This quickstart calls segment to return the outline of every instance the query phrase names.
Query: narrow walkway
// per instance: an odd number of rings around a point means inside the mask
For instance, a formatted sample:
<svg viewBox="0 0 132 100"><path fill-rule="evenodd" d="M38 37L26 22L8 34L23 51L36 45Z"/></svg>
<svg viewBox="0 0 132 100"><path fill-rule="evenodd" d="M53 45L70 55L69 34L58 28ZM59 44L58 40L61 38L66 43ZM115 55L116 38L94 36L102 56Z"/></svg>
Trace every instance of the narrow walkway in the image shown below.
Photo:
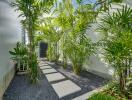
<svg viewBox="0 0 132 100"><path fill-rule="evenodd" d="M27 75L16 75L11 83L4 96L4 100L71 100L84 94L88 92L104 85L104 83L106 80L98 76L87 72L83 72L81 76L77 76L71 71L70 66L65 70L62 69L61 66L55 64L47 61L40 61L39 65L41 70L40 71L39 81L38 84L34 85L31 85L30 83Z"/></svg>
<svg viewBox="0 0 132 100"><path fill-rule="evenodd" d="M65 96L72 94L76 92L81 91L81 88L75 84L75 83L68 79L66 79L66 77L56 70L49 65L47 63L41 62L40 64L40 68L45 75L48 81L50 82L55 82L53 84L51 83L51 85L58 96L59 98L60 99ZM45 65L42 64L44 63Z"/></svg>

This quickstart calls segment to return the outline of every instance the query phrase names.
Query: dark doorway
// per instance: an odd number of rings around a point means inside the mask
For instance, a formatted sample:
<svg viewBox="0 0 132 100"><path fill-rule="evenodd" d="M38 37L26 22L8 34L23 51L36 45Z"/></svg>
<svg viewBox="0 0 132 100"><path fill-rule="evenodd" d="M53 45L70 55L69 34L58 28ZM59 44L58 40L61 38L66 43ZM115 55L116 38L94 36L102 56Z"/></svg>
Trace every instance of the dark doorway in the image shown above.
<svg viewBox="0 0 132 100"><path fill-rule="evenodd" d="M39 57L41 58L45 58L47 54L46 54L48 46L48 44L44 42L40 42L39 45Z"/></svg>

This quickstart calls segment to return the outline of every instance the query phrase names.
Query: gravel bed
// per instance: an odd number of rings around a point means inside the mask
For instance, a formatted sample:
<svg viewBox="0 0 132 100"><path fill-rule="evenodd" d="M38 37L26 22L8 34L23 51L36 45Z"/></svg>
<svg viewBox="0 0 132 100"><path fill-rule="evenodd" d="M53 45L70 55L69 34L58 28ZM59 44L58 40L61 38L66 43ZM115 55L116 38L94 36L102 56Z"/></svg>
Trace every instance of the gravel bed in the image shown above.
<svg viewBox="0 0 132 100"><path fill-rule="evenodd" d="M51 86L52 83L56 83L55 82L49 83L46 78L44 74L41 71L40 74L38 84L31 84L27 75L15 75L15 76L10 85L6 91L4 95L4 100L71 100L71 99L81 95L95 89L104 85L107 81L107 80L96 75L91 73L87 72L84 71L81 75L82 76L78 76L73 73L71 68L69 65L68 68L64 70L60 65L57 65L53 63L50 63L46 61L43 62L47 63L57 70L59 72L65 76L66 78L65 80L69 79L70 80L76 84L81 88L81 91L71 94L60 99L59 99L57 95ZM63 81L62 79L61 81Z"/></svg>

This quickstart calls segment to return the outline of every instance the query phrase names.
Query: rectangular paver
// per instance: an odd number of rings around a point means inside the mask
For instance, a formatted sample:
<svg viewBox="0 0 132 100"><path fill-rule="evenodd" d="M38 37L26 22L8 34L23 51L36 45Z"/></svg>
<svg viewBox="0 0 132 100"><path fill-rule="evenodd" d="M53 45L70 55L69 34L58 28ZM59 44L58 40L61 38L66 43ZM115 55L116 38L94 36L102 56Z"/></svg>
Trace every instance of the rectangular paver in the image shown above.
<svg viewBox="0 0 132 100"><path fill-rule="evenodd" d="M54 84L52 84L52 86L59 97L60 98L61 98L68 95L72 94L81 90L81 88L71 81L70 80L66 80L66 81L59 82Z"/></svg>
<svg viewBox="0 0 132 100"><path fill-rule="evenodd" d="M45 69L41 71L45 74L57 72L54 68L50 69Z"/></svg>
<svg viewBox="0 0 132 100"><path fill-rule="evenodd" d="M39 63L39 65L49 65L46 63Z"/></svg>
<svg viewBox="0 0 132 100"><path fill-rule="evenodd" d="M107 88L104 86L102 87L101 87L91 91L84 94L73 99L71 100L86 100L88 98L92 95L99 92L104 90L105 89Z"/></svg>
<svg viewBox="0 0 132 100"><path fill-rule="evenodd" d="M46 66L48 66L48 64L39 64L39 67Z"/></svg>
<svg viewBox="0 0 132 100"><path fill-rule="evenodd" d="M46 76L49 82L57 81L65 78L66 77L59 73L53 73L51 74L47 74Z"/></svg>
<svg viewBox="0 0 132 100"><path fill-rule="evenodd" d="M51 66L47 65L43 66L40 66L40 69L44 70L42 69L48 69L53 68Z"/></svg>

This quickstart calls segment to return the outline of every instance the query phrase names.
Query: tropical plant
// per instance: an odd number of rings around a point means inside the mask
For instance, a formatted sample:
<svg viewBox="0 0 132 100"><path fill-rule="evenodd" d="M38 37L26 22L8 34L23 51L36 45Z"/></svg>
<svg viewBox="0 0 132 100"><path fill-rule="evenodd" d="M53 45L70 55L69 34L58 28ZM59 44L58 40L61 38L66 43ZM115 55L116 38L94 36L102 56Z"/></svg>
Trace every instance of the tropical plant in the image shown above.
<svg viewBox="0 0 132 100"><path fill-rule="evenodd" d="M17 65L18 72L19 70L20 72L21 68L25 68L26 70L27 66L27 59L26 61L27 57L27 49L25 45L19 42L17 42L16 47L11 51L8 52L14 57L11 57L12 60L16 61Z"/></svg>
<svg viewBox="0 0 132 100"><path fill-rule="evenodd" d="M32 56L33 54L34 56L35 48L35 44L34 37L36 29L36 24L38 20L39 17L45 12L47 12L53 3L54 0L44 1L46 0L16 0L13 4L12 2L12 6L16 7L16 10L20 11L20 15L19 16L23 18L23 25L25 29L26 29L28 33L29 45L29 51L28 55L29 53L28 57L29 55L29 60L31 60L30 62L34 62L34 60L32 60ZM34 73L34 70L31 70L32 74ZM31 79L33 79L32 76ZM31 66L30 68L32 69Z"/></svg>
<svg viewBox="0 0 132 100"><path fill-rule="evenodd" d="M126 81L126 88L128 92L129 96L130 94L132 99L132 76L129 76Z"/></svg>
<svg viewBox="0 0 132 100"><path fill-rule="evenodd" d="M82 0L78 1L79 6L76 10L74 7L71 0L62 0L64 1L57 4L59 4L54 11L53 14L55 14L56 17L55 18L54 17L52 22L54 23L53 25L55 26L58 31L56 32L60 33L59 44L60 44L60 48L59 48L62 54L63 58L63 68L66 68L68 59L71 60L73 67L75 73L79 74L79 70L81 69L82 65L84 62L86 58L89 55L93 53L94 49L91 42L88 38L85 33L87 28L88 28L88 25L92 22L96 15L96 14L95 10L94 12L91 5L81 5ZM51 27L50 30L53 30ZM50 34L49 35L50 37ZM51 49L50 50L51 52Z"/></svg>
<svg viewBox="0 0 132 100"><path fill-rule="evenodd" d="M69 17L69 22L71 26L71 31L67 33L68 35L68 39L66 41L65 45L66 53L68 57L72 63L74 72L79 75L82 69L83 64L86 59L86 58L90 58L88 57L93 54L95 49L92 42L91 41L87 36L86 31L90 25L93 21L95 17L96 13L92 10L92 6L90 5L80 5L79 3L79 6L77 10L74 12L69 14L72 14ZM75 19L74 17L75 15Z"/></svg>
<svg viewBox="0 0 132 100"><path fill-rule="evenodd" d="M132 19L132 9L130 8L126 5L127 6L123 6L122 9L117 9L117 11L111 14L109 13L103 18L102 19L102 23L100 25L99 29L104 35L103 43L105 44L101 47L103 47L105 51L104 54L105 59L115 68L115 72L116 74L119 78L119 83L120 89L122 92L126 92L125 89L126 83L126 79L130 74L131 76L131 70L130 70L132 66L131 67L132 57L132 25L131 27Z"/></svg>
<svg viewBox="0 0 132 100"><path fill-rule="evenodd" d="M106 11L110 9L108 8L112 5L110 4L114 2L116 3L120 3L124 0L97 0L95 4L94 3L94 8L98 7L96 8L99 9L99 13L101 11Z"/></svg>
<svg viewBox="0 0 132 100"><path fill-rule="evenodd" d="M58 6L56 8L53 13L57 15L57 16L54 20L55 25L56 23L57 30L58 28L60 35L61 33L60 43L59 41L60 45L60 49L62 54L63 59L62 57L63 63L63 68L66 68L67 66L67 57L65 47L66 39L68 38L67 35L67 31L71 30L70 29L70 24L68 23L69 21L69 17L68 19L69 13L69 11L73 12L73 6L71 4L71 0L64 0L61 2L59 2Z"/></svg>
<svg viewBox="0 0 132 100"><path fill-rule="evenodd" d="M110 0L113 2L121 3L123 0Z"/></svg>
<svg viewBox="0 0 132 100"><path fill-rule="evenodd" d="M31 61L29 56L28 61L29 73L31 74L29 74L31 79L31 83L36 83L38 79L38 63L37 59L36 61L37 57L36 53L32 53L32 59Z"/></svg>
<svg viewBox="0 0 132 100"><path fill-rule="evenodd" d="M51 18L45 18L45 20L43 24L42 23L39 25L38 26L38 31L42 32L41 33L41 35L39 35L42 39L42 41L46 42L48 44L47 57L49 60L49 61L53 61L58 62L59 55L58 48L58 41L60 40L60 36L61 36L59 32L57 30L52 22L54 20Z"/></svg>
<svg viewBox="0 0 132 100"><path fill-rule="evenodd" d="M69 40L66 41L66 45L64 46L68 47L66 49L66 53L72 64L74 73L78 75L80 75L81 70L82 72L82 67L86 59L88 59L90 55L94 53L94 49L95 49L90 40L91 39L85 38L87 37L83 38L83 42L79 43L81 42L77 40L75 41L73 37L69 37Z"/></svg>
<svg viewBox="0 0 132 100"><path fill-rule="evenodd" d="M110 95L102 93L98 93L94 94L89 98L86 100L117 100L117 99Z"/></svg>

